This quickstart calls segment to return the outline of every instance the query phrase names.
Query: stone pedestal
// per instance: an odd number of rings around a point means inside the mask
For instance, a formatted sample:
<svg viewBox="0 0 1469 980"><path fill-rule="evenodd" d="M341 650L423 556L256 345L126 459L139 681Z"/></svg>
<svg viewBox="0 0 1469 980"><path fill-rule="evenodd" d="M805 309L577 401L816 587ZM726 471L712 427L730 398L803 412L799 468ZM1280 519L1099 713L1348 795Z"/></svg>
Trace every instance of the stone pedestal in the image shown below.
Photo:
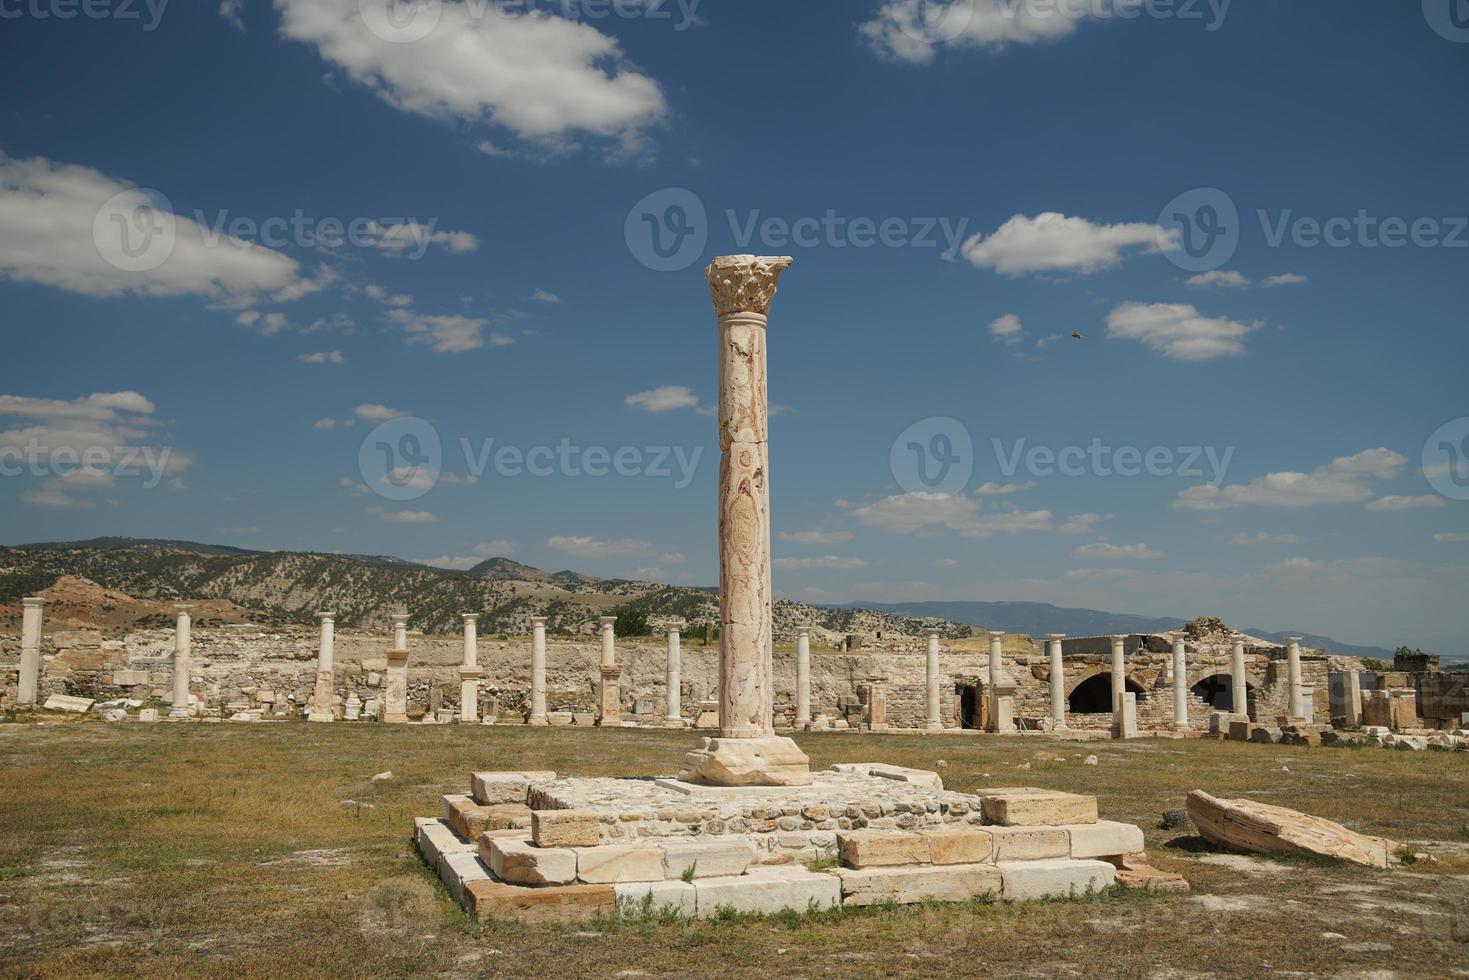
<svg viewBox="0 0 1469 980"><path fill-rule="evenodd" d="M1343 725L1347 727L1358 727L1362 722L1362 693L1359 673L1353 669L1331 674L1331 682L1336 685L1340 693Z"/></svg>
<svg viewBox="0 0 1469 980"><path fill-rule="evenodd" d="M705 272L717 319L719 348L718 422L721 457L718 485L721 631L719 705L720 738L707 740L689 756L682 779L717 785L804 785L810 782L809 761L792 740L774 736L773 709L774 704L766 345L769 308L782 272L791 266L791 258L742 255L717 257Z"/></svg>
<svg viewBox="0 0 1469 980"><path fill-rule="evenodd" d="M798 626L796 669L796 706L794 726L797 730L808 730L811 724L810 699L810 638L811 626Z"/></svg>
<svg viewBox="0 0 1469 980"><path fill-rule="evenodd" d="M1119 709L1114 715L1114 720L1111 733L1113 738L1122 739L1136 738L1138 734L1136 710L1136 694L1132 692L1124 692L1119 702Z"/></svg>
<svg viewBox="0 0 1469 980"><path fill-rule="evenodd" d="M384 687L383 721L387 723L402 724L408 722L407 709L408 674L407 665L410 652L406 649L392 649L386 653L387 665Z"/></svg>
<svg viewBox="0 0 1469 980"><path fill-rule="evenodd" d="M1299 689L1301 693L1301 714L1298 716L1301 724L1310 725L1315 724L1314 713L1314 698L1315 686L1302 684Z"/></svg>
<svg viewBox="0 0 1469 980"><path fill-rule="evenodd" d="M1183 639L1174 642L1172 665L1173 669L1172 688L1174 703L1174 727L1178 730L1187 730L1189 726L1186 648Z"/></svg>
<svg viewBox="0 0 1469 980"><path fill-rule="evenodd" d="M940 732L944 729L940 699L940 647L939 630L931 628L926 630L926 654L925 677L926 716L924 727L927 732Z"/></svg>
<svg viewBox="0 0 1469 980"><path fill-rule="evenodd" d="M172 694L172 706L169 714L169 718L186 718L192 716L189 701L189 687L191 667L191 619L187 610L192 606L181 605L177 607L176 639L173 663Z"/></svg>
<svg viewBox="0 0 1469 980"><path fill-rule="evenodd" d="M1248 718L1248 688L1245 661L1245 644L1243 639L1237 638L1232 643L1231 674L1231 708L1234 715Z"/></svg>
<svg viewBox="0 0 1469 980"><path fill-rule="evenodd" d="M334 698L334 613L318 613L320 632L318 665L313 695L308 715L308 721L316 723L333 722L335 718L333 702Z"/></svg>
<svg viewBox="0 0 1469 980"><path fill-rule="evenodd" d="M546 700L546 617L534 617L533 622L531 667L531 704L527 724L534 726L545 726L549 724Z"/></svg>
<svg viewBox="0 0 1469 980"><path fill-rule="evenodd" d="M22 633L17 704L32 706L37 702L42 659L40 647L44 599L35 597L27 597L22 599Z"/></svg>
<svg viewBox="0 0 1469 980"><path fill-rule="evenodd" d="M1015 729L1014 714L1014 695L1001 693L993 698L991 713L992 724L991 731L998 734L1005 734L1014 733Z"/></svg>
<svg viewBox="0 0 1469 980"><path fill-rule="evenodd" d="M599 704L598 723L604 727L621 725L620 678L623 669L617 665L609 666L605 665L600 668L601 682L599 692Z"/></svg>
<svg viewBox="0 0 1469 980"><path fill-rule="evenodd" d="M681 711L681 639L679 629L669 629L667 635L667 659L665 684L666 694L666 703L665 720L670 726L682 726L683 722Z"/></svg>
<svg viewBox="0 0 1469 980"><path fill-rule="evenodd" d="M887 715L887 692L885 683L873 682L868 685L868 696L866 708L866 726L869 731L882 732L888 730Z"/></svg>
<svg viewBox="0 0 1469 980"><path fill-rule="evenodd" d="M1052 726L1054 730L1066 729L1066 713L1067 705L1065 691L1064 659L1062 642L1065 638L1066 634L1048 634L1050 672L1049 684L1050 694Z"/></svg>

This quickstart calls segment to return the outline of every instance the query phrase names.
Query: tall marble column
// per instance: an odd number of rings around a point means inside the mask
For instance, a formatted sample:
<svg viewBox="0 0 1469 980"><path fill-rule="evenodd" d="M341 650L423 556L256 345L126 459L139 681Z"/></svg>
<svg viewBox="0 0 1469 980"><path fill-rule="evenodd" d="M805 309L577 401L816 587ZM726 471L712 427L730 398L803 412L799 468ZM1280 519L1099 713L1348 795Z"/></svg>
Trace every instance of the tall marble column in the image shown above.
<svg viewBox="0 0 1469 980"><path fill-rule="evenodd" d="M1232 645L1231 670L1231 713L1248 719L1248 692L1245 657L1245 643L1243 637L1234 637Z"/></svg>
<svg viewBox="0 0 1469 980"><path fill-rule="evenodd" d="M38 699L41 662L41 641L44 598L27 597L22 599L22 629L17 704L22 705L34 705Z"/></svg>
<svg viewBox="0 0 1469 980"><path fill-rule="evenodd" d="M320 632L317 670L312 700L307 719L311 722L327 723L335 720L333 705L334 691L334 612L319 612L318 616L320 624Z"/></svg>
<svg viewBox="0 0 1469 980"><path fill-rule="evenodd" d="M477 652L477 624L478 614L462 613L461 617L463 625L463 662L458 672L461 680L460 707L460 722L466 724L476 723L479 719L479 698L478 679L483 676L483 670L479 667Z"/></svg>
<svg viewBox="0 0 1469 980"><path fill-rule="evenodd" d="M386 653L387 665L384 687L383 721L387 723L404 724L408 723L408 678L407 663L409 656L407 645L407 610L399 609L392 612L394 635L393 647Z"/></svg>
<svg viewBox="0 0 1469 980"><path fill-rule="evenodd" d="M665 683L666 693L666 706L665 722L672 726L682 727L683 721L681 711L681 638L679 629L671 628L667 631L667 658Z"/></svg>
<svg viewBox="0 0 1469 980"><path fill-rule="evenodd" d="M545 726L549 724L547 713L546 694L546 617L533 617L530 712L527 718L527 724L534 726Z"/></svg>
<svg viewBox="0 0 1469 980"><path fill-rule="evenodd" d="M798 730L807 730L811 724L810 697L810 626L798 626L796 666L796 709L794 727Z"/></svg>
<svg viewBox="0 0 1469 980"><path fill-rule="evenodd" d="M1051 712L1053 729L1060 730L1066 728L1066 707L1063 644L1066 634L1048 634L1050 673L1049 684L1050 690Z"/></svg>
<svg viewBox="0 0 1469 980"><path fill-rule="evenodd" d="M741 255L717 257L705 272L718 325L719 363L718 419L721 454L718 498L721 608L719 738L706 740L688 758L683 778L722 785L809 785L809 760L791 739L774 735L774 705L766 346L769 309L782 272L791 266L791 258Z"/></svg>
<svg viewBox="0 0 1469 980"><path fill-rule="evenodd" d="M989 689L989 731L995 733L1008 733L1014 731L1013 710L1013 697L1016 686L1003 667L1003 631L989 631L989 654L988 659Z"/></svg>
<svg viewBox="0 0 1469 980"><path fill-rule="evenodd" d="M615 617L600 617L601 657L600 672L601 678L599 724L605 727L621 725L620 677L622 670L616 663Z"/></svg>
<svg viewBox="0 0 1469 980"><path fill-rule="evenodd" d="M1174 725L1176 729L1187 729L1189 724L1187 695L1188 695L1186 649L1185 642L1178 638L1173 644L1172 683L1174 706Z"/></svg>
<svg viewBox="0 0 1469 980"><path fill-rule="evenodd" d="M1302 694L1301 637L1288 637L1287 659L1289 694L1289 715L1291 719L1302 719L1306 717L1306 711Z"/></svg>
<svg viewBox="0 0 1469 980"><path fill-rule="evenodd" d="M175 648L173 663L172 694L172 706L168 717L179 718L190 717L189 694L191 663L191 620L188 610L193 607L184 603L175 606L177 612Z"/></svg>
<svg viewBox="0 0 1469 980"><path fill-rule="evenodd" d="M1111 639L1111 697L1114 716L1119 713L1123 695L1126 690L1126 675L1125 642L1127 637L1123 635L1113 635Z"/></svg>
<svg viewBox="0 0 1469 980"><path fill-rule="evenodd" d="M936 628L927 628L926 633L926 713L925 730L931 732L940 732L944 730L940 701L940 631Z"/></svg>

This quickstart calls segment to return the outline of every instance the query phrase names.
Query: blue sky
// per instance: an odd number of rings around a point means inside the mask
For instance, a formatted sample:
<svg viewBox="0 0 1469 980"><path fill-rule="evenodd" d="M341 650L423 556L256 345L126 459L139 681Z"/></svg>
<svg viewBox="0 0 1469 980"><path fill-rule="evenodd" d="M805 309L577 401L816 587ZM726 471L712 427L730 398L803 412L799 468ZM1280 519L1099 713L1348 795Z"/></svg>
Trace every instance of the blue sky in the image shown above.
<svg viewBox="0 0 1469 980"><path fill-rule="evenodd" d="M0 386L0 539L11 542L116 534L189 538L253 547L387 553L459 567L499 553L539 566L695 584L715 582L715 333L702 267L717 253L791 254L769 332L777 592L809 601L924 599L1032 600L1326 633L1347 640L1461 652L1469 572L1469 403L1465 399L1469 119L1469 11L1443 2L1139 3L1135 0L897 2L460 3L318 0L68 5L66 0L0 0L0 281L6 368Z"/></svg>

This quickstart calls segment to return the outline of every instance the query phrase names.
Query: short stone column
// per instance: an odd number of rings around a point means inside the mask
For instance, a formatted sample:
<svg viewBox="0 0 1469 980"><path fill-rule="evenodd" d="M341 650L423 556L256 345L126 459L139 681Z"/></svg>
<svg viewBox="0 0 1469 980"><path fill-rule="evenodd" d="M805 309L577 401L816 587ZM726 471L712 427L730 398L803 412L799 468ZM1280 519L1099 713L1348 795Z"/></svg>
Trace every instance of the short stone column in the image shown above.
<svg viewBox="0 0 1469 980"><path fill-rule="evenodd" d="M811 724L810 697L810 642L811 626L797 626L796 687L796 705L794 727L798 730L808 730Z"/></svg>
<svg viewBox="0 0 1469 980"><path fill-rule="evenodd" d="M1189 727L1187 669L1186 647L1183 639L1176 639L1173 645L1173 672L1172 685L1174 704L1174 725L1176 729L1185 730Z"/></svg>
<svg viewBox="0 0 1469 980"><path fill-rule="evenodd" d="M667 631L667 657L665 682L666 694L666 705L665 722L670 726L682 727L683 721L681 711L681 637L679 629L671 628Z"/></svg>
<svg viewBox="0 0 1469 980"><path fill-rule="evenodd" d="M396 648L388 651L386 655L387 663L383 692L383 719L385 723L404 724L408 722L408 672L407 665L410 651L405 648Z"/></svg>
<svg viewBox="0 0 1469 980"><path fill-rule="evenodd" d="M408 613L406 608L399 607L391 612L394 633L393 650L407 650L407 631Z"/></svg>
<svg viewBox="0 0 1469 980"><path fill-rule="evenodd" d="M1067 634L1047 634L1049 652L1050 672L1049 682L1052 726L1056 730L1066 729L1066 703L1063 646L1062 642Z"/></svg>
<svg viewBox="0 0 1469 980"><path fill-rule="evenodd" d="M936 628L927 628L926 632L926 718L924 727L927 732L942 732L944 728L942 717L940 699L940 631Z"/></svg>
<svg viewBox="0 0 1469 980"><path fill-rule="evenodd" d="M168 716L172 718L190 718L189 694L191 665L191 620L188 610L193 606L181 604L176 606L177 614L172 686L172 706Z"/></svg>
<svg viewBox="0 0 1469 980"><path fill-rule="evenodd" d="M600 617L601 644L601 662L600 667L601 683L599 697L599 724L605 727L621 725L620 677L622 670L616 663L615 617Z"/></svg>
<svg viewBox="0 0 1469 980"><path fill-rule="evenodd" d="M316 723L327 723L335 720L333 704L334 692L334 612L320 612L318 616L320 624L318 663L312 700L306 720Z"/></svg>
<svg viewBox="0 0 1469 980"><path fill-rule="evenodd" d="M479 719L479 698L478 681L484 672L478 665L477 648L477 624L478 614L462 613L461 618L463 625L463 662L458 672L461 681L460 704L460 722L466 724L476 723Z"/></svg>
<svg viewBox="0 0 1469 980"><path fill-rule="evenodd" d="M22 600L23 605L19 675L19 683L17 701L18 705L33 705L37 703L41 669L41 641L44 599L36 597L27 597Z"/></svg>
<svg viewBox="0 0 1469 980"><path fill-rule="evenodd" d="M1231 713L1243 719L1248 719L1248 685L1245 656L1245 640L1241 637L1235 637L1232 644L1231 667Z"/></svg>
<svg viewBox="0 0 1469 980"><path fill-rule="evenodd" d="M1288 637L1287 660L1289 699L1289 715L1292 720L1304 719L1306 714L1302 692L1301 637Z"/></svg>
<svg viewBox="0 0 1469 980"><path fill-rule="evenodd" d="M1340 678L1344 726L1349 727L1358 727L1362 721L1362 694L1360 676L1356 669L1349 669L1333 676L1333 680Z"/></svg>
<svg viewBox="0 0 1469 980"><path fill-rule="evenodd" d="M545 726L549 724L546 699L546 617L534 617L532 621L533 627L531 661L531 689L530 712L525 723L534 726Z"/></svg>

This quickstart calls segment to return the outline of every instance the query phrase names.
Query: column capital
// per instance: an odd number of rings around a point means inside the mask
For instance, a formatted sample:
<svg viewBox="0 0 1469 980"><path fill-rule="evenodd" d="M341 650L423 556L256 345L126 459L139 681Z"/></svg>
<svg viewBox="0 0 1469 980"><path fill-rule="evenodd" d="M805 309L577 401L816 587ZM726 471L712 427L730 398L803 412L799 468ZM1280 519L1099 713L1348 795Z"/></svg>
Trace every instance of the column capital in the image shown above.
<svg viewBox="0 0 1469 980"><path fill-rule="evenodd" d="M798 625L796 628L798 636L804 636L808 638L811 634L813 627L809 625Z"/></svg>
<svg viewBox="0 0 1469 980"><path fill-rule="evenodd" d="M937 637L941 634L941 629L938 627L924 627L924 636Z"/></svg>
<svg viewBox="0 0 1469 980"><path fill-rule="evenodd" d="M1110 639L1114 642L1125 642L1129 638L1129 634L1115 634L1110 636Z"/></svg>
<svg viewBox="0 0 1469 980"><path fill-rule="evenodd" d="M44 605L45 599L40 597L26 597L22 599L23 607L30 608L40 608Z"/></svg>
<svg viewBox="0 0 1469 980"><path fill-rule="evenodd" d="M778 285L780 274L794 263L792 258L741 254L716 257L705 272L716 314L749 313L767 315Z"/></svg>
<svg viewBox="0 0 1469 980"><path fill-rule="evenodd" d="M1067 638L1068 634L1060 633L1047 634L1047 639L1053 641L1061 641Z"/></svg>
<svg viewBox="0 0 1469 980"><path fill-rule="evenodd" d="M599 617L599 628L603 631L609 630L615 625L616 617Z"/></svg>
<svg viewBox="0 0 1469 980"><path fill-rule="evenodd" d="M537 625L545 627L549 617L543 616L532 616L531 621L533 626Z"/></svg>
<svg viewBox="0 0 1469 980"><path fill-rule="evenodd" d="M1001 639L1007 634L1003 631L997 631L992 630L988 631L988 634L991 639Z"/></svg>
<svg viewBox="0 0 1469 980"><path fill-rule="evenodd" d="M681 636L681 629L677 627L669 627L666 631L667 634L671 636Z"/></svg>
<svg viewBox="0 0 1469 980"><path fill-rule="evenodd" d="M473 613L461 613L460 615L462 620L469 622L477 621L481 614Z"/></svg>
<svg viewBox="0 0 1469 980"><path fill-rule="evenodd" d="M1288 645L1300 645L1303 641L1303 637L1293 636L1287 638Z"/></svg>
<svg viewBox="0 0 1469 980"><path fill-rule="evenodd" d="M195 607L193 603L175 603L174 606L175 611L181 614L184 614Z"/></svg>
<svg viewBox="0 0 1469 980"><path fill-rule="evenodd" d="M331 611L323 611L316 614L319 619L325 622L329 622L334 620L336 616L336 613Z"/></svg>

